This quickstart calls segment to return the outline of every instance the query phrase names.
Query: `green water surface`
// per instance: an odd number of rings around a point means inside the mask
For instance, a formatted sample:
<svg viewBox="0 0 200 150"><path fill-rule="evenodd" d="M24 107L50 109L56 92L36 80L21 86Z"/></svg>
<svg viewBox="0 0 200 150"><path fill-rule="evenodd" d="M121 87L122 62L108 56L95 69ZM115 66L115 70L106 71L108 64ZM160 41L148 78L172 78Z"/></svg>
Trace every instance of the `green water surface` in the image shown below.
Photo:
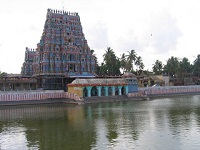
<svg viewBox="0 0 200 150"><path fill-rule="evenodd" d="M0 106L0 150L22 150L31 149L50 150L103 150L107 149L126 150L130 149L143 150L169 150L173 149L178 150L199 150L200 146L200 95L194 95L192 96L184 96L169 98L159 98L146 101L114 102L116 103L101 103L82 105L57 105L53 104L49 105L41 105L6 107Z"/></svg>

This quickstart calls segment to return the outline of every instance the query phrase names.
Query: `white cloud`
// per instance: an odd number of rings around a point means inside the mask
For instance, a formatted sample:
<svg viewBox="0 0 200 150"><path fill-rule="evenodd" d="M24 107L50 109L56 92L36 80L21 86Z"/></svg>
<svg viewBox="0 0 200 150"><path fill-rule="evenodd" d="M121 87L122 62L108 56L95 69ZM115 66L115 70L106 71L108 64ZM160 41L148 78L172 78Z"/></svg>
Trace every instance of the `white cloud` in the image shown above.
<svg viewBox="0 0 200 150"><path fill-rule="evenodd" d="M52 0L8 0L0 0L0 16L1 20L0 29L0 70L10 73L20 73L21 66L24 60L25 47L35 48L41 37L46 16L47 8L60 9L64 7L66 11L78 12L81 18L84 33L91 49L94 49L96 54L100 61L102 61L102 56L107 47L112 47L118 56L122 53L134 49L142 58L147 69L151 70L153 62L157 59L161 60L164 64L169 57L173 56L181 58L186 56L192 62L199 52L200 18L200 2L197 0L184 1L178 0L167 0L163 1L157 0L126 0L122 1L118 0L72 0L64 1L60 0L56 1Z"/></svg>

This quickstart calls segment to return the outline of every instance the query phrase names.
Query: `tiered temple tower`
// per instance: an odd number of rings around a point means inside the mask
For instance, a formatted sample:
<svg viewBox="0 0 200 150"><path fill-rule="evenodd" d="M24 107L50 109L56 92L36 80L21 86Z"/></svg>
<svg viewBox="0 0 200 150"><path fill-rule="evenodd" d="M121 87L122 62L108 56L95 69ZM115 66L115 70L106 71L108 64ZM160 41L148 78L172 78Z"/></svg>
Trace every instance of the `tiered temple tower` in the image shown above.
<svg viewBox="0 0 200 150"><path fill-rule="evenodd" d="M94 59L93 50L90 49L83 33L79 15L77 13L48 9L47 12L46 19L42 35L40 41L37 45L36 52L33 63L33 76L38 79L38 87L45 89L63 89L67 83L69 83L73 78L88 77L94 77L95 63Z"/></svg>
<svg viewBox="0 0 200 150"><path fill-rule="evenodd" d="M31 76L33 75L33 63L34 57L36 53L37 52L33 49L26 47L25 55L25 59L21 69L21 73L22 75Z"/></svg>

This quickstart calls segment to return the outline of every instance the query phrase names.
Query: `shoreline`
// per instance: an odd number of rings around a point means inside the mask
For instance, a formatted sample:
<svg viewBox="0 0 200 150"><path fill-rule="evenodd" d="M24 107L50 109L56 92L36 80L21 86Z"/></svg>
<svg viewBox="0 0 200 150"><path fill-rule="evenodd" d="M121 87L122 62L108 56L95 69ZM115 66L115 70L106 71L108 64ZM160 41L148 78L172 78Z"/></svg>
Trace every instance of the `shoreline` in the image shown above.
<svg viewBox="0 0 200 150"><path fill-rule="evenodd" d="M63 98L59 98L61 99L54 99L38 100L30 100L14 101L1 101L0 103L0 107L5 106L20 106L31 105L46 104L71 104L75 105L73 104L77 105L79 103L75 101L75 100Z"/></svg>
<svg viewBox="0 0 200 150"><path fill-rule="evenodd" d="M62 90L50 90L28 91L16 91L0 92L0 107L3 106L30 105L47 104L54 104L58 103L62 104L66 104L81 105L94 103L115 102L132 101L151 100L155 98L164 98L176 96L193 95L200 95L200 86L165 86L167 87L146 88L140 88L138 92L133 93L129 93L126 95L101 96L97 96L85 97L84 98L80 97L74 93L66 92Z"/></svg>
<svg viewBox="0 0 200 150"><path fill-rule="evenodd" d="M83 100L85 101L82 103L87 104L96 103L111 102L118 102L133 101L142 101L151 100L155 98L167 98L179 96L192 95L200 95L200 93L198 92L194 92L196 93L182 93L166 94L155 95L143 96L135 97L121 96L122 99L115 99L115 96L110 96L106 98L108 99L106 101L105 99L106 97L102 98L98 98L98 100L90 99ZM118 96L116 96L116 97L120 97Z"/></svg>
<svg viewBox="0 0 200 150"><path fill-rule="evenodd" d="M196 93L184 93L168 94L152 95L148 96L134 97L129 97L125 95L121 96L107 96L98 97L98 96L86 98L82 101L76 101L72 99L66 98L53 99L37 100L31 100L13 101L1 101L0 104L0 108L4 106L25 106L30 105L28 106L42 104L40 105L47 104L61 104L78 105L85 105L90 104L105 103L118 102L143 101L152 100L156 98L168 98L177 96L194 95L200 95L199 91L198 93L194 92Z"/></svg>

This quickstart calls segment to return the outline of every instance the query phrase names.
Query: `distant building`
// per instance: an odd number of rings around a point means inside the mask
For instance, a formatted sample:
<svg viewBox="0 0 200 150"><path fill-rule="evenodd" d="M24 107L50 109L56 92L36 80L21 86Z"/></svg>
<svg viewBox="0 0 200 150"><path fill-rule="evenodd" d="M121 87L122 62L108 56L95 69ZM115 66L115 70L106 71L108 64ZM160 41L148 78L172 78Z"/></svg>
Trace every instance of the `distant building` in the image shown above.
<svg viewBox="0 0 200 150"><path fill-rule="evenodd" d="M68 87L68 92L77 94L80 98L87 97L99 96L97 97L106 96L126 95L129 93L137 93L138 91L138 85L136 76L132 73L126 73L121 76L116 78L104 78L86 79L77 79L75 80L71 83L67 85Z"/></svg>
<svg viewBox="0 0 200 150"><path fill-rule="evenodd" d="M66 84L71 83L73 79L78 78L89 78L94 77L95 63L93 51L91 51L83 32L81 22L78 13L75 13L57 10L48 9L44 26L43 32L40 40L35 51L31 51L30 49L26 49L25 56L25 61L22 67L21 73L25 75L31 75L37 79L37 88L48 89L66 89ZM34 57L31 56L34 55Z"/></svg>
<svg viewBox="0 0 200 150"><path fill-rule="evenodd" d="M25 76L21 74L8 74L2 77L0 77L0 91L13 91L30 90L36 90L37 88L36 79L33 78L29 76Z"/></svg>
<svg viewBox="0 0 200 150"><path fill-rule="evenodd" d="M137 76L135 74L128 72L124 73L122 76L126 81L128 85L128 89L127 87L128 91L126 92L131 93L138 92L138 83Z"/></svg>

